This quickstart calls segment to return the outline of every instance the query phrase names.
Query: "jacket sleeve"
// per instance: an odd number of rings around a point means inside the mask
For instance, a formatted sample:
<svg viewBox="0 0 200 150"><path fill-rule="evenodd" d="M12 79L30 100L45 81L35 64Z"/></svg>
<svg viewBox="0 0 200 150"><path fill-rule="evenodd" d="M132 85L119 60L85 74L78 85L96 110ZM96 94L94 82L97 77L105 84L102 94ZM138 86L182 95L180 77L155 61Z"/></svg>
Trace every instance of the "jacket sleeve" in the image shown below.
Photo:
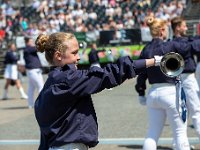
<svg viewBox="0 0 200 150"><path fill-rule="evenodd" d="M136 81L135 89L139 96L145 96L146 84L147 77L147 73L146 72L142 72L144 73L139 74Z"/></svg>
<svg viewBox="0 0 200 150"><path fill-rule="evenodd" d="M176 42L174 41L173 43L175 50L183 56L185 57L186 55L186 57L189 56L189 58L191 54L193 54L200 53L200 39L196 38L192 38L194 39L188 39L188 41L182 41Z"/></svg>
<svg viewBox="0 0 200 150"><path fill-rule="evenodd" d="M196 40L200 39L200 35L196 35L194 36L189 36L188 39L190 41Z"/></svg>
<svg viewBox="0 0 200 150"><path fill-rule="evenodd" d="M198 40L194 40L191 42L190 43L191 46L190 47L192 52L195 54L197 53L198 55L200 52L200 39L196 39Z"/></svg>
<svg viewBox="0 0 200 150"><path fill-rule="evenodd" d="M54 86L53 91L54 94L59 94L61 91L63 94L67 92L69 94L76 96L84 96L99 92L105 89L106 88L111 88L121 84L127 79L129 79L135 77L139 72L138 70L141 68L145 68L146 66L145 60L136 60L134 61L129 58L131 57L121 57L117 62L116 64L108 64L103 68L96 67L92 67L88 70L81 70L73 71L70 75L66 75L67 77L67 84L66 86L62 85L58 85Z"/></svg>
<svg viewBox="0 0 200 150"><path fill-rule="evenodd" d="M190 42L178 41L180 42L174 41L169 41L167 42L166 42L163 44L161 49L162 55L164 55L170 52L172 52L179 53L182 57L186 59L188 57L190 57L190 52L189 50L190 48L188 44Z"/></svg>
<svg viewBox="0 0 200 150"><path fill-rule="evenodd" d="M146 69L141 73L139 74L136 80L135 91L136 89L136 91L139 95L140 96L145 96L146 85L146 81L148 76L147 75L147 70ZM145 57L144 58L145 53L144 55L145 50L143 48L143 51L142 51L140 56L139 59L144 59Z"/></svg>
<svg viewBox="0 0 200 150"><path fill-rule="evenodd" d="M24 48L24 52L27 53L36 53L37 51L36 47L32 47L28 46L29 47Z"/></svg>

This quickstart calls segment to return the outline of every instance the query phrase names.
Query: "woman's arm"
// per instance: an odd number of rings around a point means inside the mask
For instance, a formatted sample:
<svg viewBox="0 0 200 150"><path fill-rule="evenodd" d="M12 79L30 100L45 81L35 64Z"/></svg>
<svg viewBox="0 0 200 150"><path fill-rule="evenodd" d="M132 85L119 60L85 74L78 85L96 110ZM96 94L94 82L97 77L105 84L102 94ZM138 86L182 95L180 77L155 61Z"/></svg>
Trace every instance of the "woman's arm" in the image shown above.
<svg viewBox="0 0 200 150"><path fill-rule="evenodd" d="M88 95L99 92L105 89L106 88L111 88L117 86L121 84L126 80L132 78L133 78L143 70L144 71L147 66L152 66L156 63L154 58L145 60L146 59L137 60L133 60L132 61L130 57L122 57L115 63L117 64L107 64L104 68L94 67L93 67L88 70L76 70L68 72L69 74L70 75L65 75L66 77L67 87L61 87L64 85L56 85L55 89L53 91L57 91L56 89L60 89L60 92L63 94L67 92L75 96L81 96Z"/></svg>

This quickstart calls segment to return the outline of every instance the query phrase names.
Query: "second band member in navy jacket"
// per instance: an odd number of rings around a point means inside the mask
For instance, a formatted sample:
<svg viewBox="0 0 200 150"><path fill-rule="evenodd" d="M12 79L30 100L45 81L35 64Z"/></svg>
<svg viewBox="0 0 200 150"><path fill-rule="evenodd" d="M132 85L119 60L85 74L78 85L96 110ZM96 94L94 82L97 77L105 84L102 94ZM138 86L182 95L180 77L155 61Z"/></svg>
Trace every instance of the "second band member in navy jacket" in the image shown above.
<svg viewBox="0 0 200 150"><path fill-rule="evenodd" d="M176 108L176 96L175 79L168 77L162 73L159 67L154 66L148 68L142 73L138 76L136 86L136 90L138 93L140 102L144 104L146 101L148 112L148 129L144 143L143 150L157 150L157 143L160 136L165 123L166 119L167 118L171 127L175 144L175 150L188 150L190 149L188 140L187 135L186 124L182 121ZM142 59L150 58L155 55L163 55L171 51L180 53L186 59L189 54L187 50L182 51L181 47L186 47L185 43L171 42L163 42L167 38L168 32L167 22L163 20L151 17L147 19L147 23L150 29L153 38L151 42L146 45L142 51L140 57ZM146 83L147 78L151 86L147 95L145 97Z"/></svg>
<svg viewBox="0 0 200 150"><path fill-rule="evenodd" d="M198 51L200 51L200 42L198 42L199 37L197 36L192 38L186 37L186 33L187 29L186 21L181 17L176 17L171 20L171 25L173 30L174 36L173 41L182 42L192 43L196 43L194 49L192 45L192 47L189 52L190 52L190 58L189 56L186 60L185 58L185 67L183 73L181 74L182 84L183 87L186 95L187 101L186 101L189 112L189 114L192 119L193 124L198 135L198 136L200 140L200 102L198 94L199 92L199 87L196 79L195 76L196 63L194 59L194 55L197 54L199 55Z"/></svg>

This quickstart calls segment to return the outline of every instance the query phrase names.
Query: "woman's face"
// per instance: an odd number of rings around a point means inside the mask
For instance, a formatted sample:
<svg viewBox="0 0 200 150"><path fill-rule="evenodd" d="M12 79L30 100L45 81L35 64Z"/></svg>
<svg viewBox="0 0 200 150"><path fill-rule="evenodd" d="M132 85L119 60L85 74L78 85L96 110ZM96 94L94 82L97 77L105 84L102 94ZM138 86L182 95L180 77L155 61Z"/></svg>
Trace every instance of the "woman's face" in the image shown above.
<svg viewBox="0 0 200 150"><path fill-rule="evenodd" d="M179 27L177 29L179 33L181 36L185 36L186 34L186 32L188 29L185 21L183 21Z"/></svg>
<svg viewBox="0 0 200 150"><path fill-rule="evenodd" d="M12 44L10 48L12 51L16 51L16 48L15 44Z"/></svg>
<svg viewBox="0 0 200 150"><path fill-rule="evenodd" d="M61 54L60 59L61 66L68 64L75 64L76 68L80 59L79 52L78 54L79 50L79 46L78 42L76 38L73 38L66 42L64 42L68 48L65 52Z"/></svg>
<svg viewBox="0 0 200 150"><path fill-rule="evenodd" d="M32 46L34 47L35 45L33 39L29 39L28 43L27 44L27 45Z"/></svg>
<svg viewBox="0 0 200 150"><path fill-rule="evenodd" d="M166 25L162 28L162 32L161 30L163 40L167 39L168 37L168 26Z"/></svg>

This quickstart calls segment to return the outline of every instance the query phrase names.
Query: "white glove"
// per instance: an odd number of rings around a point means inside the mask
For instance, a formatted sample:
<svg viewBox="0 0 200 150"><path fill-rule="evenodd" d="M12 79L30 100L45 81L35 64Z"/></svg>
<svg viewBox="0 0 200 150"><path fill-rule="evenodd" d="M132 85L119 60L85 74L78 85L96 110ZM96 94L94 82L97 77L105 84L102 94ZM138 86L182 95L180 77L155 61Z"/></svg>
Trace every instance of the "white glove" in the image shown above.
<svg viewBox="0 0 200 150"><path fill-rule="evenodd" d="M160 66L161 59L164 57L162 56L155 55L154 57L155 61L155 66Z"/></svg>
<svg viewBox="0 0 200 150"><path fill-rule="evenodd" d="M141 105L146 105L146 97L144 96L139 96L138 99L139 97L139 101Z"/></svg>

